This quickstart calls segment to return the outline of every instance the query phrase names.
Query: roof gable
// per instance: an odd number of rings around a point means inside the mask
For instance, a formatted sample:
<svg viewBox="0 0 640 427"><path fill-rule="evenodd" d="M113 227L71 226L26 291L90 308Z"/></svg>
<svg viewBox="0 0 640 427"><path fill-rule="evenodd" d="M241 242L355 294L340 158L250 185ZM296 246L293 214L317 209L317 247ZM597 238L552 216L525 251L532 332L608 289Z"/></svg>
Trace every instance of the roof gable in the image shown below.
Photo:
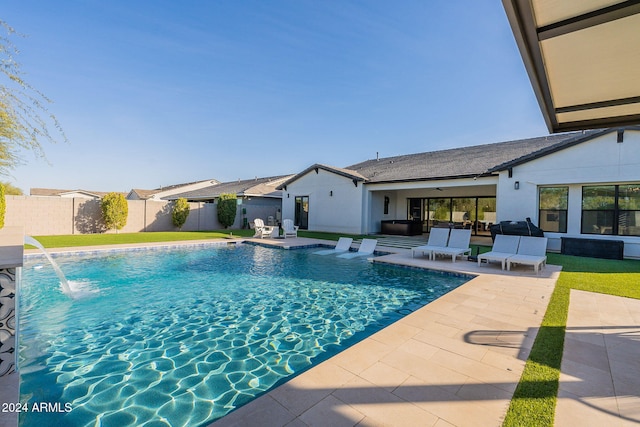
<svg viewBox="0 0 640 427"><path fill-rule="evenodd" d="M340 168L322 164L315 164L310 166L301 172L293 176L277 187L277 189L286 189L287 186L313 171L315 171L317 174L319 170L323 170L331 173L339 175L352 180L354 183L361 182L366 182L367 178L358 172L354 170L347 168Z"/></svg>

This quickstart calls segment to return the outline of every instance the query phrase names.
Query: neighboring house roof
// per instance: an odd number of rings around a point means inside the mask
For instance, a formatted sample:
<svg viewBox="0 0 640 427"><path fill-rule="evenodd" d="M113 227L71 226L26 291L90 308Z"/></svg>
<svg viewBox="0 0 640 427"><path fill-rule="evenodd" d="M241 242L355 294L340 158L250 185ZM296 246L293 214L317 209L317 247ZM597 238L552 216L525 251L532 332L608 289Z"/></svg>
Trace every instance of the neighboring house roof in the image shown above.
<svg viewBox="0 0 640 427"><path fill-rule="evenodd" d="M367 178L367 183L378 183L476 177L490 175L497 166L555 146L585 136L584 132L566 134L553 135L528 139L457 148L445 150L369 160L347 167L348 169L361 174Z"/></svg>
<svg viewBox="0 0 640 427"><path fill-rule="evenodd" d="M207 180L197 181L186 183L171 185L150 190L140 189L133 189L129 192L128 197L129 199L133 195L137 196L138 199L145 200L153 198L155 196L165 195L173 195L183 187L194 186L198 184L205 184L210 185L219 183L219 181L212 179Z"/></svg>
<svg viewBox="0 0 640 427"><path fill-rule="evenodd" d="M160 190L156 190L158 189L150 190L136 189L132 189L129 193L127 197L130 198L132 194L136 194L137 198L142 200L150 198Z"/></svg>
<svg viewBox="0 0 640 427"><path fill-rule="evenodd" d="M184 198L188 200L210 200L218 197L222 194L235 194L239 197L248 196L273 197L281 197L280 192L276 191L276 187L293 175L278 176L258 178L220 183L203 188L166 197L169 200L174 200L180 198Z"/></svg>
<svg viewBox="0 0 640 427"><path fill-rule="evenodd" d="M320 169L340 175L353 180L355 182L360 182L367 181L366 177L355 171L343 168L341 168L320 164L314 164L301 172L297 174L292 176L284 182L277 187L277 189L285 189L288 184L297 180L303 176L313 171L317 173Z"/></svg>
<svg viewBox="0 0 640 427"><path fill-rule="evenodd" d="M74 190L53 189L41 188L30 188L30 196L38 196L61 197L68 196L72 194L77 193L83 194L92 197L101 198L110 192L89 191L80 189Z"/></svg>

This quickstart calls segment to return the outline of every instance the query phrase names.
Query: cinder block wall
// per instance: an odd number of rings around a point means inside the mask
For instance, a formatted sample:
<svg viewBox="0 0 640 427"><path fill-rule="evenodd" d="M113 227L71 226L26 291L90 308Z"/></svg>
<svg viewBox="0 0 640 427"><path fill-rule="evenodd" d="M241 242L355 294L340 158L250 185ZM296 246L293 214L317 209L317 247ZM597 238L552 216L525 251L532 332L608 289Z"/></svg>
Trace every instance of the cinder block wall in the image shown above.
<svg viewBox="0 0 640 427"><path fill-rule="evenodd" d="M113 233L115 230L105 230L99 200L94 199L28 196L6 196L7 207L5 218L5 226L23 226L26 235L58 235L104 233ZM124 233L131 232L177 231L172 222L172 202L161 201L128 200L128 217L126 226L118 232ZM281 205L280 199L265 199L255 198L238 206L236 219L232 228L241 228L245 217L250 224L257 217L266 220L269 215L277 219ZM205 231L225 228L217 221L217 203L190 203L190 214L182 230L187 231ZM243 215L243 208L247 211Z"/></svg>
<svg viewBox="0 0 640 427"><path fill-rule="evenodd" d="M67 198L34 197L30 196L5 196L6 200L5 227L16 226L23 226L27 235L54 235L73 234L74 230L74 199Z"/></svg>

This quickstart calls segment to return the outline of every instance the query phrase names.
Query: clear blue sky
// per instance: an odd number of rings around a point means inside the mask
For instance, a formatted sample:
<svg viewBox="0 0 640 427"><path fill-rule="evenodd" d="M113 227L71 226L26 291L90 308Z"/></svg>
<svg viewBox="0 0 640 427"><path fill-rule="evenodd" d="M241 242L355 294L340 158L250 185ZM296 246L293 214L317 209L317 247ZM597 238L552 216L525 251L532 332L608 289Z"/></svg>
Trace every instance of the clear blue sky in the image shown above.
<svg viewBox="0 0 640 427"><path fill-rule="evenodd" d="M381 157L510 140L548 134L501 3L497 0L439 1L320 1L72 0L13 0L2 2L0 18L28 37L14 40L22 50L18 59L29 83L55 101L48 109L59 118L70 143L43 144L49 163L25 153L26 164L14 170L8 180L28 193L30 187L116 191L144 189L212 178L223 181L295 173L316 162L342 167L372 158L379 152Z"/></svg>

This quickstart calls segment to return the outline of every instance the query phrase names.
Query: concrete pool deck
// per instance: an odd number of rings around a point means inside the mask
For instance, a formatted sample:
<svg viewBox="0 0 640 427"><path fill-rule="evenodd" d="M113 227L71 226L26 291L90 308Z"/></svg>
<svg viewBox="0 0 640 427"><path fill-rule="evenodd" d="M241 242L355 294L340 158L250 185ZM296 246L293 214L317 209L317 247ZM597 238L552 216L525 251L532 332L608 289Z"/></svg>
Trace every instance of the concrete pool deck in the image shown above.
<svg viewBox="0 0 640 427"><path fill-rule="evenodd" d="M467 261L429 261L424 258L411 258L410 250L380 247L381 251L394 253L376 258L381 261L434 269L461 272L478 276L448 294L215 422L212 426L296 426L315 425L338 426L399 425L450 426L501 425L553 290L560 268L551 265L536 276L531 267L518 268L511 272L502 271L497 264L479 266ZM588 296L586 303L576 303L573 290L555 425L637 425L640 421L640 387L637 382L630 384L626 377L640 378L640 368L636 359L627 356L640 354L640 301L582 292ZM612 333L624 339L624 352L608 350L608 362L597 367L580 359L582 342L593 344L594 338L579 337L572 328L586 329L587 325L595 329L603 325L596 334ZM17 373L0 379L0 402L18 402ZM293 246L331 242L297 238L284 240L261 240L266 244ZM607 373L614 378L612 387L595 392L590 378L606 378ZM18 425L15 414L0 414L0 425ZM124 245L111 247L69 248L61 251L86 251L120 248ZM177 246L178 242L155 244L151 246ZM198 244L204 241L190 241L183 244ZM623 305L627 317L621 317Z"/></svg>

